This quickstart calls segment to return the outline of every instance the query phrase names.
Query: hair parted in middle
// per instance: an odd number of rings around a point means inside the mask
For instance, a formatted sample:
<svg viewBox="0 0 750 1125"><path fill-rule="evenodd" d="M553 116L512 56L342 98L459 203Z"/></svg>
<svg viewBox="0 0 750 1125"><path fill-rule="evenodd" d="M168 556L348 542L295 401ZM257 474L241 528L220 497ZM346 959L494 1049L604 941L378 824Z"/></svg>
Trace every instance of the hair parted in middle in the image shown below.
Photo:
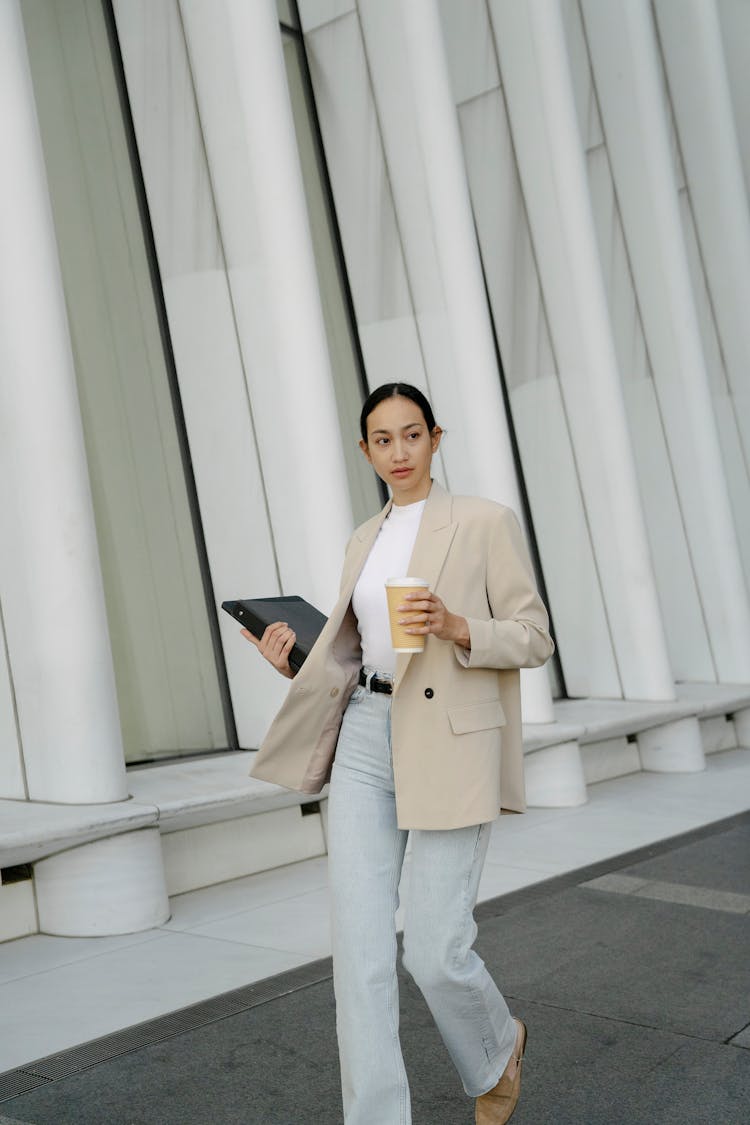
<svg viewBox="0 0 750 1125"><path fill-rule="evenodd" d="M378 405L387 398L396 397L402 397L410 400L418 406L424 418L428 430L431 434L437 425L432 408L428 400L422 391L410 384L399 382L393 382L381 385L371 392L363 405L360 417L360 425L361 435L364 442L368 441L367 422L369 416Z"/></svg>

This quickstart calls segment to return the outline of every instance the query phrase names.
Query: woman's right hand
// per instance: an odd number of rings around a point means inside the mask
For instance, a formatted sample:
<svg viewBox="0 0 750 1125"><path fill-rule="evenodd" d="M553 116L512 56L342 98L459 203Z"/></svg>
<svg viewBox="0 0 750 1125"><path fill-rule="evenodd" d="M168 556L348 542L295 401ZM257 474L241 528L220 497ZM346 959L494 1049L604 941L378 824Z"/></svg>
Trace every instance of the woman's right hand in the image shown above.
<svg viewBox="0 0 750 1125"><path fill-rule="evenodd" d="M289 665L288 657L296 640L296 634L289 627L286 622L276 622L266 628L260 640L247 629L241 629L242 635L254 644L263 657L284 676L290 679L294 677L295 673Z"/></svg>

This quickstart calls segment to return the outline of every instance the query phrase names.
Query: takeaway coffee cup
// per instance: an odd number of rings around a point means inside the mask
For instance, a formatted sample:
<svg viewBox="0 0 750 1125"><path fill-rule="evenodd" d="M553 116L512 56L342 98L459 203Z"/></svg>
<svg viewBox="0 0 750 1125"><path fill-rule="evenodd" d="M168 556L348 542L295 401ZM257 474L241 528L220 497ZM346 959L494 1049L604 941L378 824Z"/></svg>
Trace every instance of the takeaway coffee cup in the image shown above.
<svg viewBox="0 0 750 1125"><path fill-rule="evenodd" d="M424 579L416 577L388 578L385 582L393 649L397 652L404 653L420 653L424 651L425 634L410 634L405 631L406 627L399 624L399 619L405 615L404 611L399 612L398 608L404 601L405 595L419 591L428 592L428 584Z"/></svg>

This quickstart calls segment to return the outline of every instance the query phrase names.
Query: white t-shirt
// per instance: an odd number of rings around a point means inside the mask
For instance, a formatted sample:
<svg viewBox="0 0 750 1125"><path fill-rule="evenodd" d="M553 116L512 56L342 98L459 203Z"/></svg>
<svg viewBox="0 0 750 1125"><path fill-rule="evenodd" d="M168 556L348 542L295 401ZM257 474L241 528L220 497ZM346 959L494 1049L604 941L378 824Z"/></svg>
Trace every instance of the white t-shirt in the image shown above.
<svg viewBox="0 0 750 1125"><path fill-rule="evenodd" d="M407 576L408 568L426 500L406 505L393 505L382 525L354 589L352 603L361 638L363 665L378 671L395 673L396 655L392 648L385 587L386 578Z"/></svg>

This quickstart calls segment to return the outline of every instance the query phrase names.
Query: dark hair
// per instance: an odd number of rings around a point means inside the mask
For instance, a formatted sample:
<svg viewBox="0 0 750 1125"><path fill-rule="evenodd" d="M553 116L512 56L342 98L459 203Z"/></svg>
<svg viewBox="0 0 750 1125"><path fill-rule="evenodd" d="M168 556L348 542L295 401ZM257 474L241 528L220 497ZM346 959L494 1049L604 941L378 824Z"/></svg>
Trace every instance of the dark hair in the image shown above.
<svg viewBox="0 0 750 1125"><path fill-rule="evenodd" d="M402 397L410 400L418 406L422 413L427 427L430 433L435 429L436 423L432 408L425 395L417 388L409 384L398 382L382 384L370 393L363 406L360 417L360 427L362 438L367 443L367 421L369 416L378 405L387 398L396 397Z"/></svg>

